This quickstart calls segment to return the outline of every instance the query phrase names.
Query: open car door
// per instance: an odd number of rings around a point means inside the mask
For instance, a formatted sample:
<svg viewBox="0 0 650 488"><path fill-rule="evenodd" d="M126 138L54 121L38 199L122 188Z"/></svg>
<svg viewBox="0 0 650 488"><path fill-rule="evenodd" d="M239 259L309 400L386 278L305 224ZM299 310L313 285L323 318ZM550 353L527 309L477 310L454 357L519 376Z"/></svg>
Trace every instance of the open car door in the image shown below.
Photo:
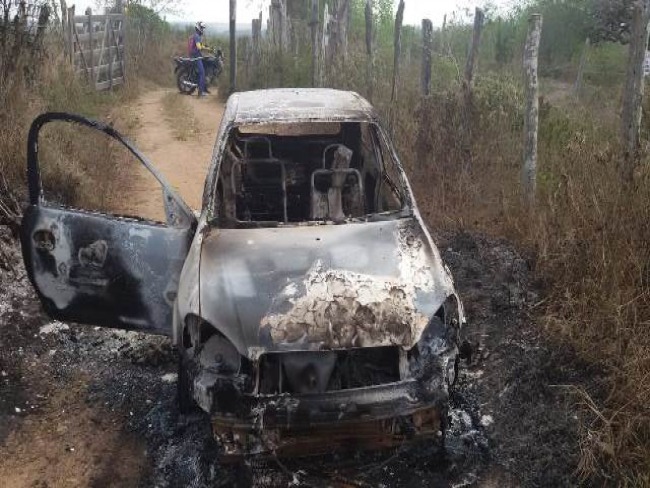
<svg viewBox="0 0 650 488"><path fill-rule="evenodd" d="M164 178L137 149L111 127L76 115L61 113L45 113L34 120L28 136L28 162L29 206L24 215L21 227L22 252L28 274L48 314L55 319L171 336L173 305L177 295L179 278L196 226L196 220L192 211L171 188ZM98 131L121 149L141 162L161 186L166 224L135 218L121 217L93 211L75 209L50 202L44 197L39 162L39 133L50 122L74 124L68 131L79 131L79 125ZM131 168L135 175L139 168ZM97 189L104 183L97 181Z"/></svg>

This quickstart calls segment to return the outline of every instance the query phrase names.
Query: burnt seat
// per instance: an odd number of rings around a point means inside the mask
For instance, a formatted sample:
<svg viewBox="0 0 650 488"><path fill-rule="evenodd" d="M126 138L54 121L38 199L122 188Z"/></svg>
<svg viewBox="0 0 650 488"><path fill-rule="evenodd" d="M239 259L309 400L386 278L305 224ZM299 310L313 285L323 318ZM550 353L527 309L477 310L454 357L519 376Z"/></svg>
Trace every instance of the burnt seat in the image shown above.
<svg viewBox="0 0 650 488"><path fill-rule="evenodd" d="M311 219L317 221L332 221L336 222L343 221L347 218L361 217L365 214L362 178L358 170L350 167L353 155L353 151L341 144L329 145L324 151L322 168L316 170L312 173L311 184ZM327 157L332 152L331 164L327 165Z"/></svg>

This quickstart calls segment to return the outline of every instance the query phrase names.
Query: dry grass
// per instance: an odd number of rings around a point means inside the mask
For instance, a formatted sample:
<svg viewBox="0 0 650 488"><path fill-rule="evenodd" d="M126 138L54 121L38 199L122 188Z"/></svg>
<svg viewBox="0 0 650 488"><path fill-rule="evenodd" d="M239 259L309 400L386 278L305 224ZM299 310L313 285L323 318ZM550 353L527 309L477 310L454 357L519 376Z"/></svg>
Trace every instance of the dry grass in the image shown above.
<svg viewBox="0 0 650 488"><path fill-rule="evenodd" d="M142 77L162 82L172 82L171 57L175 40L168 31L155 36L139 36L127 60L129 76L126 85L112 92L97 93L74 74L63 56L62 39L54 29L47 34L38 50L28 43L15 45L11 52L11 65L16 67L12 73L3 73L0 82L0 155L0 172L4 181L0 183L0 200L4 209L15 201L26 202L26 157L25 143L30 124L36 115L45 111L67 111L110 122L127 135L135 128L137 120L125 107L140 92ZM107 138L87 135L83 137L73 128L69 127L54 134L44 134L44 139L50 146L47 164L41 165L44 189L50 189L50 198L71 205L108 211L110 201L118 190L126 188L115 158L119 159ZM8 217L3 209L0 219ZM25 71L24 66L32 66L30 71Z"/></svg>
<svg viewBox="0 0 650 488"><path fill-rule="evenodd" d="M180 141L187 141L196 138L200 126L195 118L192 110L187 102L186 97L181 96L176 92L169 92L162 99L164 115L166 119L173 131L175 138Z"/></svg>
<svg viewBox="0 0 650 488"><path fill-rule="evenodd" d="M71 205L86 205L96 209L107 209L98 202L106 200L118 186L115 166L107 147L109 143L106 136L66 124L56 123L56 131L46 127L41 134L43 150L40 156L43 185L50 193L45 195L50 199ZM29 126L36 114L50 110L64 110L105 119L109 112L113 113L113 120L122 118L112 105L117 101L121 102L131 96L126 90L119 95L98 95L83 85L64 68L50 79L43 78L40 86L23 88L31 93L31 97L9 97L2 114L2 125L10 129L2 131L0 138L0 151L4 156L0 162L0 168L14 199L24 201L26 196L26 150L25 143Z"/></svg>
<svg viewBox="0 0 650 488"><path fill-rule="evenodd" d="M536 208L528 209L520 193L520 173L523 156L523 93L520 79L503 74L484 74L477 79L471 112L471 142L462 137L464 109L454 60L436 59L433 96L423 101L419 95L419 65L404 64L397 103L390 105L390 57L378 57L373 100L384 120L391 126L402 161L411 177L421 210L431 225L439 228L473 229L511 239L533 257L534 271L545 290L545 299L538 307L538 321L553 341L564 341L604 374L605 393L589 391L589 380L572 386L575 400L590 414L583 428L581 462L575 475L585 483L598 479L606 483L631 486L650 485L650 275L650 155L644 158L633 185L625 185L620 176L621 151L617 142L619 86L585 88L581 101L562 91L571 87L552 83L552 93L543 98L540 113L538 191ZM365 59L358 46L352 46L347 65L333 70L325 86L353 89L366 96ZM301 84L303 75L283 72L274 81L272 76L265 77L265 86ZM273 75L273 68L261 66L259 72ZM644 137L650 136L650 125L646 121ZM462 169L469 160L470 172ZM302 64L294 63L299 72Z"/></svg>
<svg viewBox="0 0 650 488"><path fill-rule="evenodd" d="M633 185L625 185L619 175L620 151L616 138L616 114L605 116L587 106L542 107L541 119L538 203L533 210L524 206L518 189L521 154L520 99L511 80L482 79L476 89L471 173L462 172L459 164L465 155L458 137L459 104L454 94L436 96L420 105L419 122L425 127L417 129L414 122L404 122L398 141L410 172L417 175L415 188L424 213L433 225L475 229L512 238L535 256L535 271L547 291L539 321L552 338L567 341L588 361L597 365L605 372L608 391L605 397L592 398L583 385L576 385L576 400L592 413L593 422L584 426L579 474L584 482L595 477L630 486L648 485L650 479L650 365L650 158L642 162Z"/></svg>

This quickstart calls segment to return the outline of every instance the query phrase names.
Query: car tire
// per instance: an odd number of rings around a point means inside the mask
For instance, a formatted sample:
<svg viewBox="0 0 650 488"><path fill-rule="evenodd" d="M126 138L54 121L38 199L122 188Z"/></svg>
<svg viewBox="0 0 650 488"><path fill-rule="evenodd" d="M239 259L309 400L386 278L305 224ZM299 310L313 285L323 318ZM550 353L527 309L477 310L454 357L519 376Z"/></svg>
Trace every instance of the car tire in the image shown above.
<svg viewBox="0 0 650 488"><path fill-rule="evenodd" d="M186 415L196 412L198 408L192 396L191 382L185 358L179 352L178 359L178 370L177 393L177 400L180 413Z"/></svg>

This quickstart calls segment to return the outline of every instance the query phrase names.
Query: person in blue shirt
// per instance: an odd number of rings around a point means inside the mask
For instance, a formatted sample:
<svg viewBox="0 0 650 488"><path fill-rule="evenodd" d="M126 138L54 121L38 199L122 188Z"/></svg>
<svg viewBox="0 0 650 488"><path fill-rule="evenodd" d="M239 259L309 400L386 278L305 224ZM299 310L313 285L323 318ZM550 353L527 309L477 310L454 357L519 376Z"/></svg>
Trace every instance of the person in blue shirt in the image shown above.
<svg viewBox="0 0 650 488"><path fill-rule="evenodd" d="M197 22L195 26L195 33L189 38L188 54L190 58L194 58L197 68L199 76L198 85L198 96L200 97L210 92L208 90L206 86L205 71L202 59L202 50L207 48L202 40L205 28L204 22Z"/></svg>

